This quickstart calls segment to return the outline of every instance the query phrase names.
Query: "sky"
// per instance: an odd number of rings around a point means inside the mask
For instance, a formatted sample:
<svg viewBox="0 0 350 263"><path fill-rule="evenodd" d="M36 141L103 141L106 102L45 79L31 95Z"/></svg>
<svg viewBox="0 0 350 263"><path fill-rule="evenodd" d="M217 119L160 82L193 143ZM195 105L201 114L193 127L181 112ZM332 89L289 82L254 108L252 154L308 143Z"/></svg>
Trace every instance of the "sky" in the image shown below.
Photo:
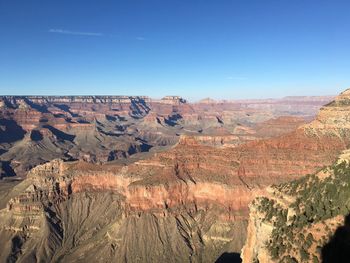
<svg viewBox="0 0 350 263"><path fill-rule="evenodd" d="M146 95L157 98L167 95L179 95L193 101L206 97L218 99L271 98L293 95L334 95L350 87L350 1L346 0L195 0L101 0L97 1L83 0L0 0L0 95Z"/></svg>

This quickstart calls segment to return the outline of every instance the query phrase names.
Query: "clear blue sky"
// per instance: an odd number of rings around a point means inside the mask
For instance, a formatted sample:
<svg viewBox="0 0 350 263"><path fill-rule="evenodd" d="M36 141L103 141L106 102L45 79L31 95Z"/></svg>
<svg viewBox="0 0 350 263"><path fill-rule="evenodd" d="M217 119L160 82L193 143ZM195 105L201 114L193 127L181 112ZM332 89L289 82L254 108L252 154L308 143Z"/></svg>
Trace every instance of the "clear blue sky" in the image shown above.
<svg viewBox="0 0 350 263"><path fill-rule="evenodd" d="M205 97L222 98L255 98L278 97L289 95L315 95L336 94L350 86L350 1L328 0L230 0L119 0L112 1L66 0L0 0L0 94L97 95L107 94L144 95L159 97L166 95L180 95L193 100Z"/></svg>

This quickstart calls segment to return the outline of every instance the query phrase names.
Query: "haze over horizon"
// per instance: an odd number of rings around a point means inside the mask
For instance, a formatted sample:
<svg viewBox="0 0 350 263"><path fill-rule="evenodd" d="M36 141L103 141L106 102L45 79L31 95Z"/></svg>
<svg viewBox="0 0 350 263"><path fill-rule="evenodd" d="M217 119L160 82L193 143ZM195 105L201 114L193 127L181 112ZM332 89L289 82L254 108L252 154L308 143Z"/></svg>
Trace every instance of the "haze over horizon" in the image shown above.
<svg viewBox="0 0 350 263"><path fill-rule="evenodd" d="M158 98L167 95L179 95L192 101L208 97L216 99L242 99L275 98L297 95L335 95L350 86L350 49L350 19L348 12L350 5L347 1L292 1L223 1L219 3L212 1L100 1L62 1L58 2L5 0L0 2L0 95L105 95L145 95Z"/></svg>

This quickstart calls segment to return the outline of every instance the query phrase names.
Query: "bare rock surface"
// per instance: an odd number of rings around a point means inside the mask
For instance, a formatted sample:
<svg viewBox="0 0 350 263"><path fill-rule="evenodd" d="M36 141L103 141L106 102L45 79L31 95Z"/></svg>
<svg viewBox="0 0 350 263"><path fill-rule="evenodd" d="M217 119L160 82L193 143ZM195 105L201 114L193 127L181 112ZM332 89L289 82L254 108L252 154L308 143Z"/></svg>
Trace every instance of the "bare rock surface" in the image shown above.
<svg viewBox="0 0 350 263"><path fill-rule="evenodd" d="M103 163L111 161L127 159L131 156L138 158L144 158L144 153L160 151L176 144L180 135L202 135L201 140L204 144L218 146L227 146L234 147L245 142L261 138L267 138L288 133L314 116L319 108L330 101L333 97L300 97L271 100L226 101L220 102L205 100L198 103L189 103L183 98L176 96L167 96L161 99L153 99L141 96L0 96L0 160L7 168L1 170L1 177L16 175L20 177L25 177L27 171L33 167L56 158L67 160L83 160L95 163Z"/></svg>
<svg viewBox="0 0 350 263"><path fill-rule="evenodd" d="M0 155L3 167L23 176L21 182L4 180L8 184L1 187L0 218L0 262L214 262L225 253L239 253L245 241L249 215L248 204L258 195L270 195L266 187L272 184L285 183L313 172L333 162L341 152L348 147L349 138L346 130L341 131L333 125L316 126L315 121L308 123L314 111L326 98L286 98L282 100L219 102L208 100L195 104L187 103L183 98L171 96L158 101L144 97L6 97L1 112L4 119L12 122L3 129L7 135L15 127L23 132L20 136L1 144L4 152ZM253 244L251 233L259 229L250 223L248 229L248 239ZM269 236L269 228L260 231L261 237ZM332 102L320 111L320 116L332 106ZM300 111L295 112L295 107L290 105L300 105ZM325 116L322 123L329 122Z"/></svg>
<svg viewBox="0 0 350 263"><path fill-rule="evenodd" d="M265 193L254 200L250 205L250 214L247 232L247 239L241 254L244 263L249 262L347 262L349 255L347 241L349 237L349 218L350 208L349 173L350 169L349 144L350 123L349 112L350 91L346 90L333 101L322 108L314 121L299 128L296 133L303 132L307 138L311 138L320 142L318 148L332 153L333 161L324 159L319 161L323 166L308 175L292 181L269 187ZM308 160L313 160L309 155Z"/></svg>

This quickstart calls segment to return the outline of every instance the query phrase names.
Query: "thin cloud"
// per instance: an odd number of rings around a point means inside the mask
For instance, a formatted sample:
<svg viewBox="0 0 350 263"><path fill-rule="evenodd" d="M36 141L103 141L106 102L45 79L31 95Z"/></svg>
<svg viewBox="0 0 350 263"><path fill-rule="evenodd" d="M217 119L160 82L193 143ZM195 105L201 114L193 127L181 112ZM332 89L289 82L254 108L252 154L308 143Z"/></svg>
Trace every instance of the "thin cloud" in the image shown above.
<svg viewBox="0 0 350 263"><path fill-rule="evenodd" d="M63 34L72 35L89 36L103 36L103 34L102 33L90 32L84 32L74 31L59 29L49 29L48 32L51 33Z"/></svg>
<svg viewBox="0 0 350 263"><path fill-rule="evenodd" d="M139 36L135 38L137 39L135 40L142 41L146 40L147 39L141 36Z"/></svg>

